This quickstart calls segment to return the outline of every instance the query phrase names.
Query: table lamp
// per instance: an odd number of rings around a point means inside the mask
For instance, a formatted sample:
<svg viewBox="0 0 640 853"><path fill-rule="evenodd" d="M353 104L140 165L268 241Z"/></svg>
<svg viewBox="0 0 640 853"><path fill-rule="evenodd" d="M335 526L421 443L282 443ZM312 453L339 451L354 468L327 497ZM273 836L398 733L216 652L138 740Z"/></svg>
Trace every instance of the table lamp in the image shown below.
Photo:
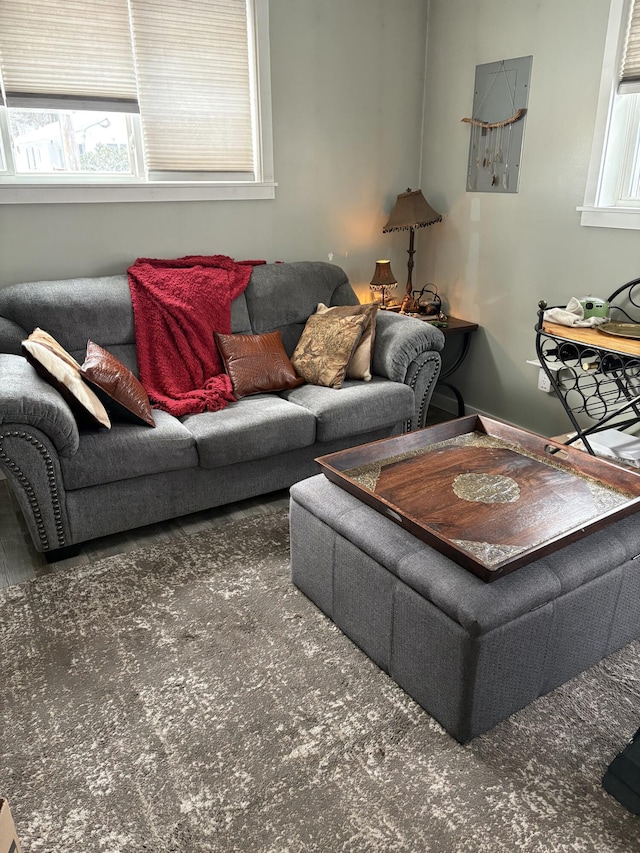
<svg viewBox="0 0 640 853"><path fill-rule="evenodd" d="M387 259L377 260L374 273L370 283L370 290L381 293L380 306L384 308L386 304L386 300L389 290L397 288L397 281L390 267L390 260Z"/></svg>
<svg viewBox="0 0 640 853"><path fill-rule="evenodd" d="M405 296L402 305L402 311L418 311L417 301L413 298L412 272L414 265L413 256L415 252L414 245L414 230L421 227L425 227L442 221L442 216L431 207L420 190L413 191L409 188L406 192L399 194L394 207L384 228L383 233L401 230L410 230L410 240L408 252L408 277Z"/></svg>

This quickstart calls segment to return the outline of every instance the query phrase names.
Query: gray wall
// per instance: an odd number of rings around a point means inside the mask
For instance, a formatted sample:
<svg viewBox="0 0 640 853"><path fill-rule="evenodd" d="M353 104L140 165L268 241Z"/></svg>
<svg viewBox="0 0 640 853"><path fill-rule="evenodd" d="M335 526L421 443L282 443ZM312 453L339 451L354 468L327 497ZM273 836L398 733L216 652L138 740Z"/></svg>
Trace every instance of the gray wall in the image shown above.
<svg viewBox="0 0 640 853"><path fill-rule="evenodd" d="M238 259L295 260L327 260L329 252L348 273L368 301L368 284L378 257L391 257L395 269L406 263L403 244L390 242L381 230L396 194L418 182L424 86L427 4L421 0L270 0L275 177L279 183L275 200L161 203L34 205L0 205L0 286L19 281L122 272L137 256L173 257L190 253L226 254Z"/></svg>
<svg viewBox="0 0 640 853"><path fill-rule="evenodd" d="M420 279L435 281L445 294L452 314L481 323L482 328L473 342L469 360L455 377L470 406L550 436L567 431L571 426L558 401L537 390L537 371L525 362L534 356L536 309L540 298L553 305L565 304L571 296L608 296L618 285L640 275L640 235L637 231L582 227L576 209L583 201L593 131L609 7L606 0L431 0L427 56L427 78L422 188L432 205L446 215L444 223L417 232L417 267ZM471 115L475 65L528 55L534 56L518 195L465 192L470 126L460 120Z"/></svg>
<svg viewBox="0 0 640 853"><path fill-rule="evenodd" d="M443 223L416 232L415 286L436 281L451 312L481 324L468 361L455 377L471 407L550 435L570 428L558 401L536 390L537 372L525 360L534 356L534 327L538 299L562 305L573 295L607 295L621 283L640 274L640 236L634 231L580 227L577 206L583 202L609 5L608 0L330 0L270 0L276 199L261 201L0 206L0 286L17 281L121 272L138 256L170 257L190 253L217 253L270 260L328 259L329 252L346 271L364 301L376 257L390 257L402 291L406 273L407 232L382 235L381 230L398 192L420 185L432 205L446 216ZM534 58L519 194L466 193L465 183L470 127L460 119L471 114L475 65L531 54ZM429 20L425 115L422 123L427 15Z"/></svg>

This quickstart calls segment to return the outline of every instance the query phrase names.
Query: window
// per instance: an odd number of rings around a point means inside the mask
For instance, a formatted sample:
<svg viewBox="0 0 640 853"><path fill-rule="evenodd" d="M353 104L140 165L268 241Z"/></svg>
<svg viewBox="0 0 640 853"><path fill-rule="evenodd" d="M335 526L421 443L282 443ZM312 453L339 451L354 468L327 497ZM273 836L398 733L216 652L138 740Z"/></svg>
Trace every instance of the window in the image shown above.
<svg viewBox="0 0 640 853"><path fill-rule="evenodd" d="M0 11L0 202L142 200L221 198L272 198L274 194L269 91L268 0L102 0L98 4L80 0L1 0Z"/></svg>
<svg viewBox="0 0 640 853"><path fill-rule="evenodd" d="M640 0L611 0L595 131L587 182L584 205L580 208L582 225L593 226L640 229Z"/></svg>

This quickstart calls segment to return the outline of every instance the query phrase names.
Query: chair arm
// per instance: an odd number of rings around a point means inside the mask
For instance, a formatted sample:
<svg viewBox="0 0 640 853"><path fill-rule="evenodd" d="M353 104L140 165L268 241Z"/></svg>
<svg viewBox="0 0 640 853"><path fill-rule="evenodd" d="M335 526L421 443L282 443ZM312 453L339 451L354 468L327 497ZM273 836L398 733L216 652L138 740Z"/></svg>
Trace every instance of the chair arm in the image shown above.
<svg viewBox="0 0 640 853"><path fill-rule="evenodd" d="M379 311L377 316L372 368L375 374L400 382L406 382L410 366L421 355L427 352L440 352L444 346L445 339L441 330L427 322L387 311Z"/></svg>
<svg viewBox="0 0 640 853"><path fill-rule="evenodd" d="M23 356L0 353L0 430L5 425L32 427L40 431L49 438L60 456L72 456L79 448L79 434L77 424L69 406L58 392L39 376Z"/></svg>

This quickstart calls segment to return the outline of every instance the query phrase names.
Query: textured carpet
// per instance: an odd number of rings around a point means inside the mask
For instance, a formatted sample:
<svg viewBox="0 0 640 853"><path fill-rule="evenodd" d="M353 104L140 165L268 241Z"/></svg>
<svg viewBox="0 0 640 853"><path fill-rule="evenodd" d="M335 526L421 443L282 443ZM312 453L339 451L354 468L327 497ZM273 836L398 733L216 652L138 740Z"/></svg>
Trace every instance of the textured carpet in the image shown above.
<svg viewBox="0 0 640 853"><path fill-rule="evenodd" d="M640 644L635 643L463 747L454 740L347 639L289 582L287 515L281 511L0 590L0 793L8 797L25 852L121 853L297 851L442 851L448 853L511 853L518 851L640 852L640 822L601 788L606 766L640 724Z"/></svg>

